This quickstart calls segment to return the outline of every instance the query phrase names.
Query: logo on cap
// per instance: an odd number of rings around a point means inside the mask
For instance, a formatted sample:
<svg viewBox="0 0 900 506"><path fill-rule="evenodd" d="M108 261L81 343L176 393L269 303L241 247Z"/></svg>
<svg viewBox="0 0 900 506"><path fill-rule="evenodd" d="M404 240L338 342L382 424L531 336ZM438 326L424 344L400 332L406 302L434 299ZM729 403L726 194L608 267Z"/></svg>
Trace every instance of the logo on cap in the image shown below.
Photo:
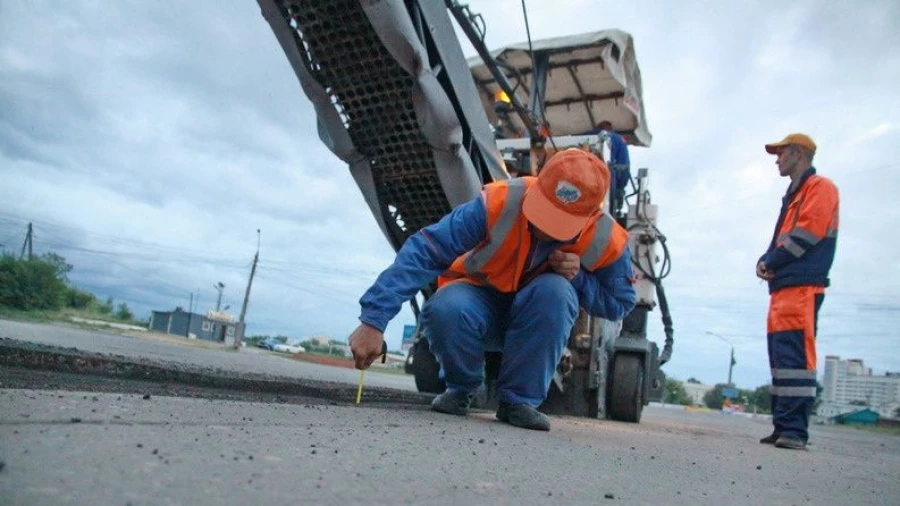
<svg viewBox="0 0 900 506"><path fill-rule="evenodd" d="M555 192L556 197L562 204L571 204L577 202L581 197L582 193L574 184L564 180L558 182Z"/></svg>

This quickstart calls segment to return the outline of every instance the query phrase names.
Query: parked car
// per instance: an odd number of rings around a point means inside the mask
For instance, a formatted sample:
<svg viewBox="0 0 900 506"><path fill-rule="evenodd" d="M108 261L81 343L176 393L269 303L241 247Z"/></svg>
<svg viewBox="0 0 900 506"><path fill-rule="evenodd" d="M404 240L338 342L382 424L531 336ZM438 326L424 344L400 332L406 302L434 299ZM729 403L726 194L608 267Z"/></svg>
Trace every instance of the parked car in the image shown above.
<svg viewBox="0 0 900 506"><path fill-rule="evenodd" d="M278 344L274 346L273 351L284 353L294 354L303 353L306 351L305 348L299 345Z"/></svg>
<svg viewBox="0 0 900 506"><path fill-rule="evenodd" d="M265 339L257 343L257 347L268 350L274 351L275 346L281 345L280 341L272 339Z"/></svg>

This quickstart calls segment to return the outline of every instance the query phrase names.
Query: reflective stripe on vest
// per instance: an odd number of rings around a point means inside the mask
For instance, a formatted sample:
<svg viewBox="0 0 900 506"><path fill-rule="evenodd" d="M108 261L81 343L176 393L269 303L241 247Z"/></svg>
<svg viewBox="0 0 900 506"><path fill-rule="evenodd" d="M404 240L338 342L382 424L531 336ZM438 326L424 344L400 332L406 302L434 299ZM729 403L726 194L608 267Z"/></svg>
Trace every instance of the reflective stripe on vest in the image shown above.
<svg viewBox="0 0 900 506"><path fill-rule="evenodd" d="M499 218L489 231L489 241L481 248L475 250L463 260L463 265L470 274L480 273L497 252L502 248L509 234L517 222L527 186L523 179L513 179L508 184L507 196Z"/></svg>
<svg viewBox="0 0 900 506"><path fill-rule="evenodd" d="M587 249L581 257L581 266L588 271L592 270L607 250L612 234L614 220L608 215L604 213L597 220L593 238Z"/></svg>

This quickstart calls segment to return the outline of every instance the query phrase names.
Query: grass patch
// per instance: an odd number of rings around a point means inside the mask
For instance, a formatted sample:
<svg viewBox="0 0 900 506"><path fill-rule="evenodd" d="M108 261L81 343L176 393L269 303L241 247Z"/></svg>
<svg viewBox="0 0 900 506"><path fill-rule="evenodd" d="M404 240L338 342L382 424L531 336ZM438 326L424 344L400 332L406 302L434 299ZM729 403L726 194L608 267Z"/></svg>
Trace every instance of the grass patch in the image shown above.
<svg viewBox="0 0 900 506"><path fill-rule="evenodd" d="M16 321L31 322L46 323L54 320L53 318L57 311L40 310L25 311L1 305L0 306L0 318Z"/></svg>
<svg viewBox="0 0 900 506"><path fill-rule="evenodd" d="M0 305L0 318L17 321L42 323L57 322L69 323L75 326L93 328L97 326L88 323L71 321L72 317L101 321L107 323L123 324L147 327L147 322L132 319L121 320L110 314L106 314L94 309L81 309L67 308L56 310L22 310L6 306Z"/></svg>
<svg viewBox="0 0 900 506"><path fill-rule="evenodd" d="M63 320L67 320L72 317L95 320L112 323L132 325L144 327L148 327L148 322L134 319L119 319L113 314L103 312L94 308L74 309L76 308L65 308L56 312L58 317Z"/></svg>

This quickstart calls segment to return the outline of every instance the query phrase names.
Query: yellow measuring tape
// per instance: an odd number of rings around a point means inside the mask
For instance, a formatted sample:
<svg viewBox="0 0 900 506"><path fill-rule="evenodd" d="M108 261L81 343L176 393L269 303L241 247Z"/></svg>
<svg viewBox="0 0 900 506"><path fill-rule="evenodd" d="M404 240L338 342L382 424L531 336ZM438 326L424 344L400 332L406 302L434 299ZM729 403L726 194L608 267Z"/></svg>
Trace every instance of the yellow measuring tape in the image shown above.
<svg viewBox="0 0 900 506"><path fill-rule="evenodd" d="M365 371L364 369L360 371L360 376L355 405L359 405L361 402L361 398L364 380ZM386 362L387 346L385 342L383 342L382 347L382 353L380 356L382 364Z"/></svg>
<svg viewBox="0 0 900 506"><path fill-rule="evenodd" d="M366 370L360 370L360 376L357 394L356 399L356 405L359 405L361 401L361 398L363 386L365 371Z"/></svg>

